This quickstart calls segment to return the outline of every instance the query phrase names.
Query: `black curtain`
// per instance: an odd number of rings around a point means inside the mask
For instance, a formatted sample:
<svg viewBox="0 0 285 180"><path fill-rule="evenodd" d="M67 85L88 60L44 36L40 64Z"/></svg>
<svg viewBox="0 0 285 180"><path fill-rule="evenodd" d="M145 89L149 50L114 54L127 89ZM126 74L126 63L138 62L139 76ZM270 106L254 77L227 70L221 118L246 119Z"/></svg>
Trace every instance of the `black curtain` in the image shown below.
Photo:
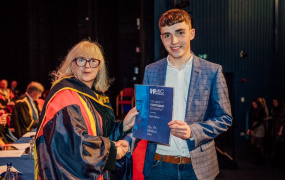
<svg viewBox="0 0 285 180"><path fill-rule="evenodd" d="M64 57L69 49L78 41L78 30L77 5L77 1L67 0L56 1L32 0L18 1L13 0L9 1L1 2L1 21L0 34L2 42L1 48L1 64L0 79L7 79L9 83L13 80L17 80L22 91L25 91L27 84L31 81L37 81L43 84L46 88L50 88L50 80L49 73L57 68L61 61Z"/></svg>
<svg viewBox="0 0 285 180"><path fill-rule="evenodd" d="M152 13L153 5L152 1L132 0L59 0L24 0L18 1L16 0L0 1L0 38L1 36L0 61L1 66L0 73L0 79L7 79L9 83L13 80L17 80L21 92L25 91L26 87L30 81L37 81L43 84L47 90L51 85L51 77L48 75L57 68L73 45L84 39L89 39L97 42L102 45L106 62L110 77L116 79L107 93L110 97L113 106L115 106L115 99L120 90L126 87L133 87L134 83L141 83L145 64L144 61L148 64L153 61L153 50L152 39L153 30ZM139 67L139 75L134 72L135 67ZM141 21L140 27L138 27L137 20L139 17Z"/></svg>

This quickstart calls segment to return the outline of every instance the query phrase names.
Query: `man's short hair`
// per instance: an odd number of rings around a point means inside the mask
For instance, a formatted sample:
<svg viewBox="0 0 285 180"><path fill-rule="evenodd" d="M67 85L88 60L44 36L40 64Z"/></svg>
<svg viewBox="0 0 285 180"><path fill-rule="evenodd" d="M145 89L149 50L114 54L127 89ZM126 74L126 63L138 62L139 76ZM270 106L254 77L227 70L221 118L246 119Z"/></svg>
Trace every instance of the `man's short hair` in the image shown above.
<svg viewBox="0 0 285 180"><path fill-rule="evenodd" d="M29 94L34 91L36 91L43 92L44 90L44 89L43 85L37 82L33 81L27 86L26 92Z"/></svg>
<svg viewBox="0 0 285 180"><path fill-rule="evenodd" d="M159 28L167 26L171 26L175 24L184 22L192 28L193 28L191 18L188 12L185 11L180 9L172 9L167 11L160 17L158 25L159 25Z"/></svg>

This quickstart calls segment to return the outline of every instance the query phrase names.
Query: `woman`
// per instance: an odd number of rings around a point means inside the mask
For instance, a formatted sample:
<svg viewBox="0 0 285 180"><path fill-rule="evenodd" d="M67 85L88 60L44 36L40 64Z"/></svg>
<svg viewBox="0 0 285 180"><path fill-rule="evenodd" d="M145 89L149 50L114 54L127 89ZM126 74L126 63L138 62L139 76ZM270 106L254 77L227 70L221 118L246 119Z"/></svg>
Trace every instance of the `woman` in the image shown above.
<svg viewBox="0 0 285 180"><path fill-rule="evenodd" d="M265 154L263 143L263 139L265 134L265 129L263 123L264 120L266 116L266 113L261 103L258 98L256 98L252 100L252 107L249 113L249 128L246 134L251 136L251 145L256 148L257 152L261 155L264 156Z"/></svg>
<svg viewBox="0 0 285 180"><path fill-rule="evenodd" d="M265 130L265 134L263 138L263 143L264 149L266 153L266 154L270 154L271 145L269 129L269 112L266 102L265 98L261 97L258 97L259 102L260 100L261 106L263 109L265 113L265 117L263 121L264 128Z"/></svg>
<svg viewBox="0 0 285 180"><path fill-rule="evenodd" d="M269 122L270 122L269 124L270 130L270 134L274 140L277 136L279 134L275 132L279 132L279 127L277 126L280 126L280 118L282 115L282 107L278 99L276 98L275 97L272 101L272 107L270 112L271 118ZM273 126L274 124L274 128Z"/></svg>
<svg viewBox="0 0 285 180"><path fill-rule="evenodd" d="M284 129L285 123L285 108L281 106L280 101L276 99L273 99L273 106L271 110L272 118L272 153L271 157L273 158L273 165L282 165L283 162L285 157L284 155L285 147L285 137L284 132L285 134L285 127Z"/></svg>
<svg viewBox="0 0 285 180"><path fill-rule="evenodd" d="M109 99L103 92L107 90L110 82L108 78L104 59L100 48L98 44L87 41L82 41L73 47L58 70L52 73L54 78L52 87L44 105L41 117L41 124L38 129L36 137L35 158L35 177L43 179L113 179L112 173L116 168L116 159L122 158L128 150L128 142L121 138L130 139L126 134L133 126L135 117L138 113L135 108L131 109L124 120L118 125L116 125L113 111L110 104ZM111 140L121 140L116 143Z"/></svg>

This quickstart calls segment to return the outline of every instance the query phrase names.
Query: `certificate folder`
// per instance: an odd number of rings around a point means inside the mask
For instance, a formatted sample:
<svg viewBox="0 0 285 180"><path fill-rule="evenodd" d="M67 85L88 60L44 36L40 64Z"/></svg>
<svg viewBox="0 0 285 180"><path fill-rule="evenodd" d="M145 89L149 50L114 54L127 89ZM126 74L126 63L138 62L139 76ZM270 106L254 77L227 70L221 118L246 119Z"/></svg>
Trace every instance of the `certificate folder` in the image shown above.
<svg viewBox="0 0 285 180"><path fill-rule="evenodd" d="M136 109L139 110L139 114L136 117L135 124L133 128L133 136L137 138L155 142L165 144L169 144L170 134L170 129L168 123L172 120L173 100L173 88L171 87L158 86L140 85L135 85Z"/></svg>

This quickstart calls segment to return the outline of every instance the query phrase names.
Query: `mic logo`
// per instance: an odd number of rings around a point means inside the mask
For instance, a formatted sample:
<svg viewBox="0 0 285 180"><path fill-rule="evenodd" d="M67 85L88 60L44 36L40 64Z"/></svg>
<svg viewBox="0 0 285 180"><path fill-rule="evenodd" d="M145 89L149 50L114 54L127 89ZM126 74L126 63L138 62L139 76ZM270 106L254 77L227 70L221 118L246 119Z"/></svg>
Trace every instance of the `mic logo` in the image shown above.
<svg viewBox="0 0 285 180"><path fill-rule="evenodd" d="M150 94L160 95L164 95L164 91L165 90L161 89L150 88Z"/></svg>

